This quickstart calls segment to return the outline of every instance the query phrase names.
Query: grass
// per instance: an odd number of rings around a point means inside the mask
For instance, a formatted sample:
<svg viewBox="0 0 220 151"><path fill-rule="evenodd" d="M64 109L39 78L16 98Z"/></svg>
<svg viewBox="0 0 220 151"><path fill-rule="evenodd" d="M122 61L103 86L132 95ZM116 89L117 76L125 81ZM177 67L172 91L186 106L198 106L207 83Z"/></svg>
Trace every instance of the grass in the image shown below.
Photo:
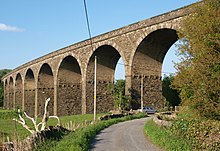
<svg viewBox="0 0 220 151"><path fill-rule="evenodd" d="M106 121L100 121L92 125L90 125L86 127L78 129L74 132L72 132L65 136L64 137L63 139L59 141L49 140L43 145L37 147L37 150L50 151L56 150L63 151L69 150L80 151L85 151L89 150L92 139L93 140L97 133L98 133L105 128L106 128L111 125L116 123L125 121L133 119L141 118L146 116L146 114L140 114L136 115L132 115L120 118L108 120Z"/></svg>
<svg viewBox="0 0 220 151"><path fill-rule="evenodd" d="M99 132L103 129L113 124L133 119L141 118L146 116L146 114L139 114L137 115L132 115L120 118L108 120L106 121L99 121L92 125L87 126L87 127L77 129L75 132L71 132L63 136L60 140L48 139L47 139L45 143L38 146L37 145L37 150L67 150L82 151L89 150L90 146L92 140L96 135ZM16 139L17 140L21 140L27 137L27 136L31 134L19 124L11 119L15 117L13 113L12 115L5 119L0 119L0 143L6 140L6 136L10 137L10 140ZM62 124L69 123L71 120L73 124L74 123L78 124L85 123L85 121L92 121L94 115L90 114L85 114L87 115L78 115L66 116L60 117L61 123ZM48 121L48 125L56 125L57 122L56 119L51 119ZM31 121L27 120L27 125L32 126ZM11 111L1 111L0 109L0 114L3 112L13 112ZM97 117L98 117L104 114L98 114Z"/></svg>
<svg viewBox="0 0 220 151"><path fill-rule="evenodd" d="M185 139L180 137L178 137L174 135L170 132L168 128L162 127L160 127L153 122L153 120L147 122L144 127L145 133L150 140L155 144L168 151L180 151L184 150L185 151L189 151L193 150L192 147L191 143Z"/></svg>
<svg viewBox="0 0 220 151"><path fill-rule="evenodd" d="M8 139L6 138L9 137L9 140L21 140L25 138L29 135L30 135L30 132L29 132L19 124L16 122L12 120L12 119L17 117L17 113L15 111L9 110L0 110L0 144ZM80 124L86 122L84 121L89 121L93 120L93 115L91 114L87 114L83 115L78 115L64 116L60 117L61 125L68 123L71 121L72 121L72 123ZM47 125L52 125L52 126L57 124L57 120L55 119L49 119ZM32 122L28 119L26 121L28 126L32 127L33 129L33 125ZM104 114L98 114L97 117L98 117ZM40 121L40 118L37 120Z"/></svg>

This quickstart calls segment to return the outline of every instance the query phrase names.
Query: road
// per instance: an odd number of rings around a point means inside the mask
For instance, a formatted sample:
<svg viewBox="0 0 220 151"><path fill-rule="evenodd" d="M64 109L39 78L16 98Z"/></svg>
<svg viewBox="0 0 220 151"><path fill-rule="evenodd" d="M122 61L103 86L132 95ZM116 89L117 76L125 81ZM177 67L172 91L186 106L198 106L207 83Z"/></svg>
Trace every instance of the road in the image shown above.
<svg viewBox="0 0 220 151"><path fill-rule="evenodd" d="M91 146L91 151L160 151L162 150L151 143L147 140L144 134L144 125L146 121L151 119L153 117L148 117L146 118L138 119L124 122L113 125L101 131L95 138Z"/></svg>

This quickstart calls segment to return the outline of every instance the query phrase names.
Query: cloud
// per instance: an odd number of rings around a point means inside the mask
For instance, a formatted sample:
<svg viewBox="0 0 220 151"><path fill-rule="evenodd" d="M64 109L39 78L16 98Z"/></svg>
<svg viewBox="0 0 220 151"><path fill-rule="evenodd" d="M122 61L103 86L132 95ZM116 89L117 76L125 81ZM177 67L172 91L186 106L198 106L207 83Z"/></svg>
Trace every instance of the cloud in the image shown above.
<svg viewBox="0 0 220 151"><path fill-rule="evenodd" d="M0 23L0 31L5 31L18 32L22 32L25 30L17 27L11 26L4 24Z"/></svg>

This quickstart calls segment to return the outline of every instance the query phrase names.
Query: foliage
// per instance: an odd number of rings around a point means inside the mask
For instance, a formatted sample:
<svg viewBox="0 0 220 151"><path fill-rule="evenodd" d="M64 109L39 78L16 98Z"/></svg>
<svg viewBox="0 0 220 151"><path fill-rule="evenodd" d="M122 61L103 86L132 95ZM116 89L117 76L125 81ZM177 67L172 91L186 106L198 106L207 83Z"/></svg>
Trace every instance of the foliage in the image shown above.
<svg viewBox="0 0 220 151"><path fill-rule="evenodd" d="M8 119L12 119L18 117L18 113L16 111L12 110L0 110L0 119L7 120Z"/></svg>
<svg viewBox="0 0 220 151"><path fill-rule="evenodd" d="M167 150L171 150L180 151L184 150L185 151L191 151L192 149L192 147L190 141L186 140L184 137L178 136L173 135L170 130L165 128L166 127L160 127L157 125L151 120L146 123L144 129L145 133L150 139L153 143Z"/></svg>
<svg viewBox="0 0 220 151"><path fill-rule="evenodd" d="M0 70L0 107L4 106L3 105L3 104L4 90L2 81L1 80L2 77L11 71L10 69L2 69L4 70Z"/></svg>
<svg viewBox="0 0 220 151"><path fill-rule="evenodd" d="M192 142L193 148L197 150L218 150L220 147L220 122L218 121L209 120L193 119L189 120L183 119L179 120L177 120L173 125L171 129L173 134L177 136L181 136L187 139L191 142Z"/></svg>
<svg viewBox="0 0 220 151"><path fill-rule="evenodd" d="M109 85L108 89L111 91L113 91L114 97L114 105L116 109L128 110L130 108L129 103L130 97L125 95L125 80L117 80L115 84L113 84L113 83Z"/></svg>
<svg viewBox="0 0 220 151"><path fill-rule="evenodd" d="M171 74L170 76L167 76L163 79L162 84L162 94L166 99L166 100L169 104L169 106L173 106L171 107L177 106L179 105L181 100L180 101L179 94L177 91L178 90L173 89L171 86L171 84L174 78Z"/></svg>
<svg viewBox="0 0 220 151"><path fill-rule="evenodd" d="M177 65L178 73L175 77L173 83L173 87L179 91L183 106L189 106L190 112L193 116L200 117L204 117L208 119L213 119L220 120L220 54L220 0L203 0L203 2L196 5L192 6L193 13L187 17L182 21L181 29L179 35L182 42L179 46L179 53L183 58L181 62Z"/></svg>
<svg viewBox="0 0 220 151"><path fill-rule="evenodd" d="M70 133L61 140L59 141L50 141L44 144L46 145L40 147L36 149L38 150L58 150L63 151L67 150L82 151L86 151L90 149L90 145L92 140L93 140L97 133L113 124L114 124L125 121L140 118L142 118L146 116L146 114L139 114L135 115L132 115L121 118L114 119L103 121L98 122L92 125L88 126L87 127L78 129L74 132L72 132Z"/></svg>

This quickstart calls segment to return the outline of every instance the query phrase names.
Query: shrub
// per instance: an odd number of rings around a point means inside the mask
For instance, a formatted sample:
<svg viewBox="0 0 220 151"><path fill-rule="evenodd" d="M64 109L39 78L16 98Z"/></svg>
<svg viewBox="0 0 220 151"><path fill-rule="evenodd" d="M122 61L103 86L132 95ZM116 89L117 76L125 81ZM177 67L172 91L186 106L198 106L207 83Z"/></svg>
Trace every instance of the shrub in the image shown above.
<svg viewBox="0 0 220 151"><path fill-rule="evenodd" d="M193 119L190 120L183 119L175 121L171 129L172 133L178 136L182 136L186 138L191 141L194 148L200 150L212 150L214 151L219 149L220 147L220 121L209 120Z"/></svg>
<svg viewBox="0 0 220 151"><path fill-rule="evenodd" d="M16 117L18 117L18 113L16 111L8 110L0 110L0 119L12 119Z"/></svg>

